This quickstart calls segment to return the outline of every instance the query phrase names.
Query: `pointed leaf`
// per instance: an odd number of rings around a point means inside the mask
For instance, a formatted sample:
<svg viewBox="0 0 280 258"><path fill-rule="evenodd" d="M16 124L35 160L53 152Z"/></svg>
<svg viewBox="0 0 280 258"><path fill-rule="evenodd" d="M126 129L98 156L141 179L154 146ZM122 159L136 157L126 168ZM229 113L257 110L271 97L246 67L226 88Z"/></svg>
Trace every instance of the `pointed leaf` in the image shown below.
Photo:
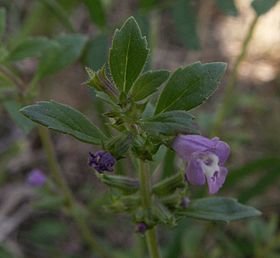
<svg viewBox="0 0 280 258"><path fill-rule="evenodd" d="M51 48L44 52L44 55L42 55L40 61L37 76L41 79L46 76L52 74L65 68L76 62L81 55L86 43L87 39L86 37L80 34L69 34L60 36L55 39L56 44Z"/></svg>
<svg viewBox="0 0 280 258"><path fill-rule="evenodd" d="M108 36L104 34L102 34L89 41L87 45L86 46L85 55L84 61L87 66L94 70L98 70L107 60L107 58L108 52L107 54L108 46Z"/></svg>
<svg viewBox="0 0 280 258"><path fill-rule="evenodd" d="M184 68L180 68L175 71L170 78L167 84L163 90L158 101L156 109L156 113L169 111L172 110L189 110L201 104L216 90L221 79L226 69L226 63L210 63L202 64L199 62L187 66Z"/></svg>
<svg viewBox="0 0 280 258"><path fill-rule="evenodd" d="M145 130L151 134L157 135L161 134L168 135L176 135L180 133L183 134L192 134L199 133L198 127L196 123L194 121L194 117L190 115L185 111L169 111L171 112L162 113L154 117L143 120L142 125L143 129Z"/></svg>
<svg viewBox="0 0 280 258"><path fill-rule="evenodd" d="M27 117L32 120L49 128L65 134L68 134L74 137L83 142L94 144L99 144L106 138L102 132L86 118L83 114L71 107L54 101L41 101L36 104L24 107L20 111Z"/></svg>
<svg viewBox="0 0 280 258"><path fill-rule="evenodd" d="M163 70L159 70L157 71L150 71L143 74L139 77L133 85L132 88L132 95L136 102L146 98L147 97L153 93L168 79L169 73L168 71Z"/></svg>
<svg viewBox="0 0 280 258"><path fill-rule="evenodd" d="M279 1L277 0L254 0L251 4L253 8L257 14L259 16L266 13L267 12Z"/></svg>
<svg viewBox="0 0 280 258"><path fill-rule="evenodd" d="M230 222L231 221L243 219L258 216L262 213L256 209L252 207L241 204L235 199L231 198L217 197L212 198L204 198L195 200L190 202L188 208L178 212L177 216L183 216L190 217L198 219L216 221Z"/></svg>
<svg viewBox="0 0 280 258"><path fill-rule="evenodd" d="M51 14L55 15L58 19L70 32L74 32L75 30L69 18L69 14L65 12L65 10L61 4L60 5L59 1L53 0L38 0L47 7L51 12Z"/></svg>
<svg viewBox="0 0 280 258"><path fill-rule="evenodd" d="M136 21L133 17L130 17L121 28L119 31L118 28L115 32L112 44L110 51L109 61L111 74L116 85L122 92L128 92L134 82L138 77L142 70L145 64L148 55L147 42L145 37L143 37Z"/></svg>
<svg viewBox="0 0 280 258"><path fill-rule="evenodd" d="M31 37L33 38L28 38L18 43L10 52L7 58L10 61L16 61L21 60L27 58L35 57L39 57L43 54L46 49L51 47L56 43L51 40L45 37Z"/></svg>

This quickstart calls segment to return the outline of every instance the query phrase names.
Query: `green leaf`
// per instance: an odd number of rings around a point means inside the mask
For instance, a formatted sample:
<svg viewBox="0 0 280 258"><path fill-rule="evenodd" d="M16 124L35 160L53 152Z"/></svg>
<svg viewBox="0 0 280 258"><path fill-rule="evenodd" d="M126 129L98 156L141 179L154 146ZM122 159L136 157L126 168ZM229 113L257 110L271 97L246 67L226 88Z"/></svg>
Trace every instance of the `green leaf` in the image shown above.
<svg viewBox="0 0 280 258"><path fill-rule="evenodd" d="M198 127L194 121L194 117L190 115L185 111L172 111L168 112L162 113L153 117L143 120L142 125L142 126L148 133L156 135L162 134L165 135L176 135L180 133L185 134L192 134L199 133Z"/></svg>
<svg viewBox="0 0 280 258"><path fill-rule="evenodd" d="M270 10L278 1L279 0L254 0L251 4L251 5L257 14L259 16L264 14Z"/></svg>
<svg viewBox="0 0 280 258"><path fill-rule="evenodd" d="M56 44L51 48L48 48L41 57L40 60L39 67L37 72L37 76L41 79L46 76L57 72L69 66L77 61L81 55L87 41L87 37L79 34L70 34L66 35L60 36L55 39Z"/></svg>
<svg viewBox="0 0 280 258"><path fill-rule="evenodd" d="M202 64L199 62L189 65L184 68L180 68L175 71L172 75L167 84L163 90L158 101L156 109L156 113L164 112L172 110L189 110L201 104L216 90L221 79L225 72L226 68L226 63L210 63Z"/></svg>
<svg viewBox="0 0 280 258"><path fill-rule="evenodd" d="M31 131L32 128L34 128L34 124L20 113L19 110L22 106L18 103L12 100L8 101L5 101L3 104L5 108L9 114L12 119L19 128L26 134Z"/></svg>
<svg viewBox="0 0 280 258"><path fill-rule="evenodd" d="M88 67L89 67L94 70L98 70L107 60L108 38L108 36L103 34L98 36L92 40L89 41L86 47L85 53L85 57L84 61Z"/></svg>
<svg viewBox="0 0 280 258"><path fill-rule="evenodd" d="M24 107L20 111L27 117L32 120L49 128L57 131L62 133L70 135L83 142L94 144L101 144L102 140L106 138L102 132L86 118L83 114L69 106L53 101L41 101L36 104Z"/></svg>
<svg viewBox="0 0 280 258"><path fill-rule="evenodd" d="M100 27L104 27L106 22L106 17L104 9L101 1L99 0L84 0L84 3L87 7L89 11L90 15L91 18L94 23Z"/></svg>
<svg viewBox="0 0 280 258"><path fill-rule="evenodd" d="M34 37L32 38L28 38L18 43L10 52L7 58L7 60L12 61L16 61L21 60L27 58L35 57L39 57L43 54L46 49L52 47L55 43L45 37Z"/></svg>
<svg viewBox="0 0 280 258"><path fill-rule="evenodd" d="M225 15L234 16L238 16L238 11L236 7L235 2L234 0L216 0L216 4L217 2L218 7Z"/></svg>
<svg viewBox="0 0 280 258"><path fill-rule="evenodd" d="M191 1L189 0L177 0L174 5L173 3L172 12L172 17L176 26L177 31L179 36L182 40L186 47L193 50L198 50L200 47L199 39L197 33L197 29L196 12L192 5Z"/></svg>
<svg viewBox="0 0 280 258"><path fill-rule="evenodd" d="M6 28L6 10L4 8L0 8L0 40L1 40Z"/></svg>
<svg viewBox="0 0 280 258"><path fill-rule="evenodd" d="M110 50L109 59L110 71L113 79L117 87L123 92L128 92L134 82L138 77L142 70L146 62L149 50L147 48L147 42L145 37L143 37L136 21L133 17L130 17L121 28L119 31L118 28L115 32L112 44L112 48Z"/></svg>
<svg viewBox="0 0 280 258"><path fill-rule="evenodd" d="M161 85L163 83L167 80L169 76L169 72L165 70L160 70L156 71L150 71L143 74L139 77L133 85L132 88L132 92L131 94L136 102L144 99L149 96L156 91Z"/></svg>
<svg viewBox="0 0 280 258"><path fill-rule="evenodd" d="M50 9L51 13L55 15L58 19L70 32L74 32L75 30L73 26L68 17L70 16L65 12L65 9L57 2L59 1L53 0L38 0L42 3L47 7Z"/></svg>
<svg viewBox="0 0 280 258"><path fill-rule="evenodd" d="M183 216L190 217L198 219L214 221L220 221L227 222L258 216L262 213L256 209L252 207L241 204L235 199L231 198L217 197L211 198L204 198L191 201L189 206L185 209L178 212L178 216Z"/></svg>

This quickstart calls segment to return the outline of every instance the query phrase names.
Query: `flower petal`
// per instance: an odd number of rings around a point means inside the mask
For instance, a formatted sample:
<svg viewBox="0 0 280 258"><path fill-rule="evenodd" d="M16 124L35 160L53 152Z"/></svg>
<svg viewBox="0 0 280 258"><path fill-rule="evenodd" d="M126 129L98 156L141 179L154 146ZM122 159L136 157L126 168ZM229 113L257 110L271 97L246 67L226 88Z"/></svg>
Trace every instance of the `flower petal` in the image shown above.
<svg viewBox="0 0 280 258"><path fill-rule="evenodd" d="M199 161L198 160L193 158L194 159L191 159L187 167L186 168L186 177L189 182L194 185L201 185L205 184L206 180L205 181L205 176L203 172L202 167Z"/></svg>
<svg viewBox="0 0 280 258"><path fill-rule="evenodd" d="M181 158L188 161L192 158L192 154L195 152L202 152L215 148L216 144L216 141L213 141L205 137L198 135L179 135L181 136L177 136L173 144L173 148L178 154Z"/></svg>
<svg viewBox="0 0 280 258"><path fill-rule="evenodd" d="M219 158L219 165L224 165L224 164L228 158L230 153L230 147L226 142L218 140L219 141L216 141L214 149L210 151L213 151Z"/></svg>
<svg viewBox="0 0 280 258"><path fill-rule="evenodd" d="M220 171L219 176L217 179L218 181L218 185L219 183L220 187L224 184L226 177L228 173L228 169L225 167L220 167Z"/></svg>
<svg viewBox="0 0 280 258"><path fill-rule="evenodd" d="M228 171L225 167L220 167L220 171L217 171L217 173L214 177L206 176L209 190L209 194L213 194L217 193L224 183L227 175Z"/></svg>

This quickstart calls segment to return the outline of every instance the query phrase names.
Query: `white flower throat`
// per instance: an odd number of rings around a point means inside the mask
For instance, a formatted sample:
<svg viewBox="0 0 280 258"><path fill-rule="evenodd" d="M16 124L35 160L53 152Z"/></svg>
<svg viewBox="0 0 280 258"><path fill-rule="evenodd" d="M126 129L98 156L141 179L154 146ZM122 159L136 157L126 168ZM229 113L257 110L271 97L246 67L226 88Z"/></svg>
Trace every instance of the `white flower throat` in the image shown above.
<svg viewBox="0 0 280 258"><path fill-rule="evenodd" d="M200 161L201 166L204 174L205 174L206 177L210 178L214 181L216 180L220 169L219 164L219 160L218 156L212 153L209 153L201 158Z"/></svg>

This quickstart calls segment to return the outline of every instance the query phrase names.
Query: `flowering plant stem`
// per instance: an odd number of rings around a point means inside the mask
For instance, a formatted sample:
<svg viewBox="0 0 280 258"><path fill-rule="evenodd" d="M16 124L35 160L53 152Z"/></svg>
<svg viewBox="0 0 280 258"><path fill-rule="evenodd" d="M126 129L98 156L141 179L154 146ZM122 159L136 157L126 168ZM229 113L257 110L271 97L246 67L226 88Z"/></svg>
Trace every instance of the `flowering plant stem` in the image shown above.
<svg viewBox="0 0 280 258"><path fill-rule="evenodd" d="M55 152L50 135L49 130L41 126L39 126L38 129L40 138L42 142L43 147L47 157L49 167L55 182L61 190L65 198L66 204L70 211L71 216L77 225L84 239L88 245L94 252L98 253L101 258L107 258L111 257L107 252L98 242L95 238L90 231L88 226L83 216L76 213L77 209L79 209L79 205L75 199L60 170L58 162L56 158Z"/></svg>
<svg viewBox="0 0 280 258"><path fill-rule="evenodd" d="M256 29L257 21L259 20L259 16L256 15L250 25L249 29L243 42L242 47L240 53L234 63L232 72L225 87L225 91L223 99L217 112L214 121L212 132L212 136L220 134L219 133L219 131L224 118L226 115L229 109L232 104L232 95L237 78L238 74L239 67L242 61L245 59L247 51L249 44L250 43L254 33L255 27Z"/></svg>
<svg viewBox="0 0 280 258"><path fill-rule="evenodd" d="M146 162L142 160L138 159L138 166L140 181L140 190L143 208L148 211L152 210L151 209L151 179L149 173L149 164ZM161 258L160 251L158 245L157 237L156 232L156 227L153 227L153 228L146 231L145 235L148 248L149 254L151 258Z"/></svg>
<svg viewBox="0 0 280 258"><path fill-rule="evenodd" d="M56 155L48 129L47 129L42 126L38 126L38 131L47 159L50 171L55 182L60 189L64 196L66 204L70 211L72 217L75 222L79 228L82 235L88 245L94 252L98 253L100 257L105 258L112 257L98 242L90 231L86 222L85 219L76 212L80 207L65 180L61 172L60 167L56 158ZM14 82L17 87L18 91L22 94L24 88L30 89L33 94L38 85L36 75L30 84L26 88L22 81L8 69L3 66L0 66L0 74L3 74L13 82ZM25 94L23 101L25 102L29 94ZM29 89L25 92L29 93Z"/></svg>

